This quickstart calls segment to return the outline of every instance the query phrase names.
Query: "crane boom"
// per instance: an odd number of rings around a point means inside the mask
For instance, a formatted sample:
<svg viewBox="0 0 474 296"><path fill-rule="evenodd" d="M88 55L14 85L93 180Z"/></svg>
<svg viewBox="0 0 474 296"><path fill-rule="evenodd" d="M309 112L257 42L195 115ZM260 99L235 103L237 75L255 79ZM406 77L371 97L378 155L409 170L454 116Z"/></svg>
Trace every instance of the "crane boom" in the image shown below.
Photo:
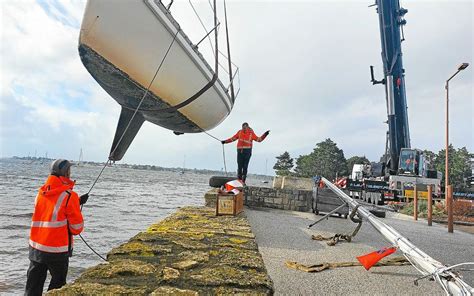
<svg viewBox="0 0 474 296"><path fill-rule="evenodd" d="M405 71L403 67L402 58L401 42L403 41L403 27L406 23L404 16L409 10L400 7L399 0L376 0L377 11L379 16L379 22L381 41L382 54L382 59L384 70L384 79L380 81L374 80L373 69L371 65L372 84L385 84L388 122L388 138L384 162L388 170L393 174L398 170L399 162L399 156L402 148L410 148L410 141L404 75Z"/></svg>
<svg viewBox="0 0 474 296"><path fill-rule="evenodd" d="M385 77L381 80L375 80L373 66L370 66L372 84L384 84L386 97L388 124L385 152L380 162L373 162L369 164L360 164L354 165L352 173L353 182L348 185L354 196L373 203L382 204L388 199L397 200L402 196L406 198L416 186L418 193L427 192L429 186L433 186L435 194L439 194L441 174L433 169L423 150L411 148L408 119L405 80L405 71L403 67L401 44L404 40L403 33L403 27L406 23L404 17L408 10L400 7L400 0L375 0L375 4L370 6L376 6L378 15L382 50L381 54Z"/></svg>

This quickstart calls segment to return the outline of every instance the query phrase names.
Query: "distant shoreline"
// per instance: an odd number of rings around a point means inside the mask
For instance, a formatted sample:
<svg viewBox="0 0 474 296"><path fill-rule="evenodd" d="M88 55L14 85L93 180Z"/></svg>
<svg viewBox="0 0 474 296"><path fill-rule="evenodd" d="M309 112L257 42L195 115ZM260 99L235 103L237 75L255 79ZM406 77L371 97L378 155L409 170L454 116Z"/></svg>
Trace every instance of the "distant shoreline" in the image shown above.
<svg viewBox="0 0 474 296"><path fill-rule="evenodd" d="M136 169L141 170L163 171L176 172L190 172L202 174L206 174L225 175L224 171L211 170L207 169L199 169L195 168L193 169L189 169L178 167L164 167L153 165L134 164L120 163L115 163L111 165L122 168ZM13 156L11 157L1 157L0 160L6 160L10 159L17 160L23 160L35 162L38 161L47 162L51 162L55 159L43 157L29 157ZM82 161L79 163L89 166L101 166L105 165L105 162ZM274 176L265 175L257 174L249 174L249 176L259 178L273 178ZM236 175L236 172L228 172L229 175ZM77 163L77 161L71 160L72 163Z"/></svg>

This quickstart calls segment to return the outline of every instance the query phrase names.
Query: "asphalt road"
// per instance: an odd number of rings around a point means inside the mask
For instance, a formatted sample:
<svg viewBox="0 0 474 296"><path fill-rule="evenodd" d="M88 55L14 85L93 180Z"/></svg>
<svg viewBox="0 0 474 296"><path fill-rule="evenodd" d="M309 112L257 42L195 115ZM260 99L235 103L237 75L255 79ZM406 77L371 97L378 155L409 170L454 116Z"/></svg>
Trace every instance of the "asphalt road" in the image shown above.
<svg viewBox="0 0 474 296"><path fill-rule="evenodd" d="M296 261L303 264L313 264L327 262L338 262L357 261L356 257L391 245L365 221L360 231L351 243L343 242L331 247L322 242L312 240L310 235L317 234L327 236L337 233L351 233L355 226L350 220L333 217L323 221L308 230L307 226L316 219L315 214L259 208L246 209L246 214L249 220L261 253L270 276L274 282L276 295L444 295L442 288L435 282L422 279L417 287L412 282L421 275L411 266L398 266L374 267L367 272L362 266L340 268L314 273L308 273L287 268L284 261ZM474 262L474 235L464 232L455 230L454 234L449 234L444 226L435 224L431 227L427 226L425 221L413 221L397 214L387 213L387 218L381 220L393 227L425 252L435 259L449 265L464 262ZM463 272L464 280L472 286L474 285L474 272ZM398 253L391 256L402 255Z"/></svg>

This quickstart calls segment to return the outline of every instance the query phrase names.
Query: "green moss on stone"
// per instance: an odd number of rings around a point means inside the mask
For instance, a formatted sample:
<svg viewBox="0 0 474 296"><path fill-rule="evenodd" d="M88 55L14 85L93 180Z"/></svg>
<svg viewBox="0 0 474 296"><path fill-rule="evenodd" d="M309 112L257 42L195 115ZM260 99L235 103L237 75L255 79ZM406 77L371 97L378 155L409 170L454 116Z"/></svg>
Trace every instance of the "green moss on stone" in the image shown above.
<svg viewBox="0 0 474 296"><path fill-rule="evenodd" d="M218 262L231 266L236 266L244 268L251 268L260 270L264 271L265 269L264 263L259 252L255 250L246 250L244 249L236 250L232 248L223 248L219 253L217 259Z"/></svg>
<svg viewBox="0 0 474 296"><path fill-rule="evenodd" d="M131 241L116 248L112 249L112 251L108 253L108 256L120 255L137 256L142 256L147 257L154 256L157 254L171 253L171 248L164 246L153 244L146 243L139 241Z"/></svg>
<svg viewBox="0 0 474 296"><path fill-rule="evenodd" d="M179 289L179 288L167 286L162 286L164 287L160 287L153 291L150 295L153 296L163 296L167 295L184 296L198 296L199 294L198 292L190 290Z"/></svg>
<svg viewBox="0 0 474 296"><path fill-rule="evenodd" d="M263 296L272 295L272 292L264 289L244 289L229 287L219 287L215 289L214 290L214 294L217 296L225 296L229 295L240 296Z"/></svg>
<svg viewBox="0 0 474 296"><path fill-rule="evenodd" d="M155 272L156 268L154 265L137 260L124 259L122 260L115 260L108 264L101 264L95 267L89 269L85 271L81 277L81 279L88 278L111 278L119 276L138 276L151 274Z"/></svg>
<svg viewBox="0 0 474 296"><path fill-rule="evenodd" d="M208 252L200 251L185 251L180 253L179 252L178 258L184 260L193 260L199 262L208 262L209 260L210 252L214 252L212 251Z"/></svg>
<svg viewBox="0 0 474 296"><path fill-rule="evenodd" d="M216 216L213 209L197 207L189 207L181 209L161 222L151 225L146 231L138 233L128 242L112 250L108 253L109 262L86 270L74 284L66 286L69 295L113 295L117 294L140 295L145 294L162 295L273 295L272 281L267 274L249 224L244 215L234 216Z"/></svg>
<svg viewBox="0 0 474 296"><path fill-rule="evenodd" d="M225 265L219 265L211 267L205 268L192 273L190 277L197 285L208 286L214 286L229 285L247 288L256 288L261 287L272 288L272 283L266 274L257 271L253 269L249 269L245 270L232 267Z"/></svg>
<svg viewBox="0 0 474 296"><path fill-rule="evenodd" d="M49 291L46 295L51 296L62 296L93 295L148 295L146 287L137 287L135 288L125 287L121 285L105 285L97 283L76 283L71 285L67 285L59 289Z"/></svg>
<svg viewBox="0 0 474 296"><path fill-rule="evenodd" d="M231 237L233 238L229 238L230 241L237 244L243 244L248 242L248 239L242 239Z"/></svg>

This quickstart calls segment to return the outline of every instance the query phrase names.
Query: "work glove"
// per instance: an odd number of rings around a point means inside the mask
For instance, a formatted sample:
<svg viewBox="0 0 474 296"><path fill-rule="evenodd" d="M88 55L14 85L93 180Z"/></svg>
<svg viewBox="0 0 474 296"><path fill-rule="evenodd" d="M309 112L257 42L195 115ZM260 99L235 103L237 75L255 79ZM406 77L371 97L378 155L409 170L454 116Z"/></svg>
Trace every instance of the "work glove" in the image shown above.
<svg viewBox="0 0 474 296"><path fill-rule="evenodd" d="M80 196L80 205L84 205L87 201L89 197L89 194L87 193L85 194Z"/></svg>
<svg viewBox="0 0 474 296"><path fill-rule="evenodd" d="M226 141L224 140L221 141L222 144L226 144Z"/></svg>
<svg viewBox="0 0 474 296"><path fill-rule="evenodd" d="M264 136L268 136L268 135L270 132L270 130L267 130L264 134Z"/></svg>

